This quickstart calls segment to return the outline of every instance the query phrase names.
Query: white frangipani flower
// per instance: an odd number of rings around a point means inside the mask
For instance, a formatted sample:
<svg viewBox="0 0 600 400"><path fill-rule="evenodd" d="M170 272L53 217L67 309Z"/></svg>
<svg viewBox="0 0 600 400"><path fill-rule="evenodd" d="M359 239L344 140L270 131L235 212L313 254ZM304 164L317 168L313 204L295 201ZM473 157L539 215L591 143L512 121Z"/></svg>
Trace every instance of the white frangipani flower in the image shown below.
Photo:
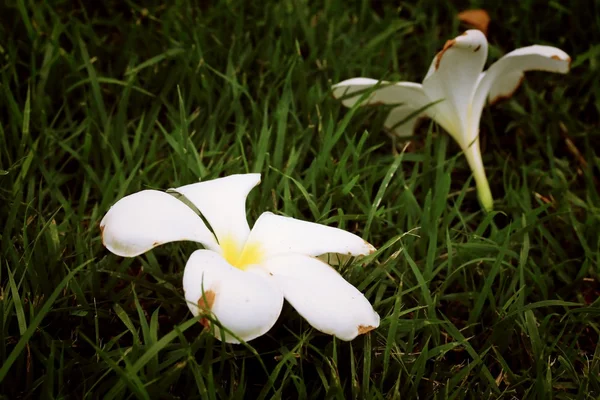
<svg viewBox="0 0 600 400"><path fill-rule="evenodd" d="M370 87L378 85L367 97L361 105L376 104L398 105L391 110L384 125L400 137L411 136L419 118L428 117L434 120L448 132L460 145L474 174L480 201L486 210L493 209L493 200L482 161L479 143L479 127L482 111L487 102L492 104L501 99L510 97L520 85L526 71L537 70L561 73L568 73L570 66L570 57L563 51L555 47L535 45L514 50L498 60L487 71L482 72L487 58L488 44L485 36L480 30L468 30L464 34L446 42L442 50L436 55L422 84L407 82L389 83L366 78L355 78L344 81L333 86L333 95L337 98L343 97L342 101L345 106L352 107ZM354 96L347 96L355 92L361 92Z"/></svg>
<svg viewBox="0 0 600 400"><path fill-rule="evenodd" d="M161 244L174 241L188 240L201 243L206 248L193 252L184 269L183 287L190 311L195 315L211 312L235 337L214 325L214 337L233 343L251 340L264 334L274 325L281 312L284 298L316 329L347 341L378 327L380 318L366 298L331 267L315 257L329 252L356 256L371 254L376 249L359 237L343 230L265 212L260 216L251 231L246 219L245 201L249 191L260 182L260 174L241 174L183 186L173 190L191 202L211 226L212 232L197 213L182 201L167 193L154 190L145 190L122 198L107 212L100 225L104 245L115 254L127 257L137 256ZM202 323L208 327L208 321L203 318Z"/></svg>

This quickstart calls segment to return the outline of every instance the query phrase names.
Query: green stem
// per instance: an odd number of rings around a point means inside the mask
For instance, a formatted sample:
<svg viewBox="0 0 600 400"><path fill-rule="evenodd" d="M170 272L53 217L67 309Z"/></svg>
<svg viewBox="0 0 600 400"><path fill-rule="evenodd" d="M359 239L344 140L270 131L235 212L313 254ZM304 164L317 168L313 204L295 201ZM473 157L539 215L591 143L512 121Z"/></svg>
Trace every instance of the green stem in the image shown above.
<svg viewBox="0 0 600 400"><path fill-rule="evenodd" d="M488 212L493 210L493 199L490 187L486 175L482 160L478 138L471 143L469 147L463 149L469 165L473 173L476 184L479 199L482 206Z"/></svg>

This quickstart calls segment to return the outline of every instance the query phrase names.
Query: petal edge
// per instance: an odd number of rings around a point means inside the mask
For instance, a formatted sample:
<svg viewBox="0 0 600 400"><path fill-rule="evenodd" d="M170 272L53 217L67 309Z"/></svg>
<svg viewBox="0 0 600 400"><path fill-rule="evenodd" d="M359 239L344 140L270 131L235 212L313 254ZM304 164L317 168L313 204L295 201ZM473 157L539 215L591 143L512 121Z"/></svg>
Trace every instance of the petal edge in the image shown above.
<svg viewBox="0 0 600 400"><path fill-rule="evenodd" d="M514 50L508 53L493 64L480 76L473 101L473 120L479 120L486 100L492 104L503 98L509 97L516 91L520 84L525 72L535 70L565 74L569 72L571 59L567 53L555 47L539 45L533 45Z"/></svg>
<svg viewBox="0 0 600 400"><path fill-rule="evenodd" d="M184 270L183 283L186 301L191 312L196 316L209 308L212 313L222 325L244 341L252 340L268 332L279 318L283 304L283 296L272 277L257 268L251 271L243 271L229 265L218 253L208 250L197 250L190 257ZM216 338L221 340L223 333L226 343L238 343L240 341L226 331L222 332L216 324L213 333Z"/></svg>
<svg viewBox="0 0 600 400"><path fill-rule="evenodd" d="M346 254L355 256L371 254L376 250L373 246L358 236L341 229L288 217L276 215L266 211L257 220L248 238L246 246L256 246L260 248L265 258L272 257L279 254L294 253L312 256L316 256L328 253Z"/></svg>
<svg viewBox="0 0 600 400"><path fill-rule="evenodd" d="M105 215L100 224L103 245L112 253L125 257L133 257L144 253L155 247L168 242L189 240L201 243L208 248L214 249L218 247L214 237L198 215L190 208L182 202L169 194L155 190L145 190L124 197L116 202Z"/></svg>
<svg viewBox="0 0 600 400"><path fill-rule="evenodd" d="M311 326L322 332L333 335L344 341L349 341L378 327L380 323L380 318L364 295L348 282L336 271L324 262L312 257L295 254L275 257L266 261L265 266L272 274L281 287L285 298Z"/></svg>
<svg viewBox="0 0 600 400"><path fill-rule="evenodd" d="M250 191L260 183L261 176L257 173L251 174L237 174L178 187L172 190L183 195L197 207L200 212L207 220L215 234L220 244L227 240L233 248L232 252L240 252L250 230L246 217L246 199Z"/></svg>

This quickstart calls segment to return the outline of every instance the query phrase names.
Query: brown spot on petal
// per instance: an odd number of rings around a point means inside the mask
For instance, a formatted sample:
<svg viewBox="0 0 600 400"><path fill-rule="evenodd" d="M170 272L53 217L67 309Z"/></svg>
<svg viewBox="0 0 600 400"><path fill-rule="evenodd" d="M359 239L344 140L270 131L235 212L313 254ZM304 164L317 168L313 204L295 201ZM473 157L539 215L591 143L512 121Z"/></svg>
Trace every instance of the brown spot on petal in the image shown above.
<svg viewBox="0 0 600 400"><path fill-rule="evenodd" d="M369 250L369 254L373 254L376 250L376 248L369 243L370 242L364 241L365 247L366 245Z"/></svg>
<svg viewBox="0 0 600 400"><path fill-rule="evenodd" d="M216 297L216 293L212 290L208 290L204 292L203 296L198 299L198 306L201 310L206 311L210 311L214 303L215 297Z"/></svg>
<svg viewBox="0 0 600 400"><path fill-rule="evenodd" d="M213 306L216 295L215 291L209 290L204 292L203 296L198 299L198 307L202 313L209 313ZM210 321L206 318L202 318L199 322L205 327L209 327Z"/></svg>
<svg viewBox="0 0 600 400"><path fill-rule="evenodd" d="M359 335L367 333L375 329L376 329L376 327L370 326L359 325L358 328L358 333Z"/></svg>
<svg viewBox="0 0 600 400"><path fill-rule="evenodd" d="M154 241L156 242L153 242L152 246L155 247L161 245L162 243L158 241Z"/></svg>
<svg viewBox="0 0 600 400"><path fill-rule="evenodd" d="M208 328L210 327L210 322L208 318L201 318L199 321L199 322L203 327Z"/></svg>
<svg viewBox="0 0 600 400"><path fill-rule="evenodd" d="M443 56L445 52L449 49L456 43L456 39L447 40L442 50L436 55L435 60L435 70L439 69L440 63Z"/></svg>
<svg viewBox="0 0 600 400"><path fill-rule="evenodd" d="M474 50L474 52L476 52L480 50L481 46L482 45L478 45Z"/></svg>
<svg viewBox="0 0 600 400"><path fill-rule="evenodd" d="M560 56L556 55L552 55L550 58L554 60L561 61L566 61L568 64L568 70L570 70L571 66L572 59L569 57L568 57L565 59L560 58Z"/></svg>
<svg viewBox="0 0 600 400"><path fill-rule="evenodd" d="M494 105L501 101L506 100L513 96L513 95L523 82L525 76L523 74L520 79L518 84L515 87L510 93L497 96L493 99L492 98L489 102L490 105Z"/></svg>

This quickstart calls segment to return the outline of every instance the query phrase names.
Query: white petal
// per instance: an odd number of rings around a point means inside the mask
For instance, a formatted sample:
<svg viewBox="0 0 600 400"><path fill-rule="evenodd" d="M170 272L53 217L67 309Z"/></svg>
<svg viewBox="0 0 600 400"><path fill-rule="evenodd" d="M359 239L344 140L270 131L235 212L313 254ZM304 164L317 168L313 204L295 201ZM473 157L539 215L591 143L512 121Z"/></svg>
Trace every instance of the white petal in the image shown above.
<svg viewBox="0 0 600 400"><path fill-rule="evenodd" d="M413 135L416 126L420 119L427 117L426 111L414 115L418 109L408 106L399 106L391 110L384 124L386 128L399 137L405 137Z"/></svg>
<svg viewBox="0 0 600 400"><path fill-rule="evenodd" d="M345 98L341 102L347 107L352 107L368 89L373 87L379 83L379 87L371 92L361 105L372 105L385 104L392 105L406 104L418 109L430 103L422 88L421 84L410 82L401 82L393 83L367 78L353 78L344 81L332 86L332 92L335 98L345 97L356 92L360 92L356 96Z"/></svg>
<svg viewBox="0 0 600 400"><path fill-rule="evenodd" d="M206 219L215 233L220 244L227 241L229 245L233 247L232 252L239 253L241 250L250 230L247 221L245 204L247 195L260 181L260 174L239 174L183 186L173 190L182 194L194 204Z"/></svg>
<svg viewBox="0 0 600 400"><path fill-rule="evenodd" d="M473 103L473 112L475 117L480 116L486 100L493 103L503 98L508 98L516 91L524 77L524 72L534 70L545 71L565 74L569 71L571 59L564 51L554 47L537 45L533 45L515 50L507 54L492 65L482 76L477 87Z"/></svg>
<svg viewBox="0 0 600 400"><path fill-rule="evenodd" d="M258 337L270 330L280 315L283 303L283 296L274 279L265 271L258 268L254 268L243 271L228 264L218 253L208 250L197 250L192 254L185 267L183 282L185 297L191 312L196 316L202 312L207 313L209 309L222 325L244 341L248 341ZM237 339L224 331L225 341L229 343L240 343ZM221 339L221 333L219 327L214 325L214 334L216 338Z"/></svg>
<svg viewBox="0 0 600 400"><path fill-rule="evenodd" d="M440 124L446 130L463 146L471 142L476 138L477 132L470 129L468 121L470 106L480 74L483 69L487 56L487 41L484 34L477 30L468 30L464 34L446 42L445 46L435 57L427 75L423 82L423 87L428 97L433 101L443 100L433 106L428 114Z"/></svg>
<svg viewBox="0 0 600 400"><path fill-rule="evenodd" d="M501 76L503 77L493 82L489 90L488 99L489 103L492 104L511 97L521 84L524 78L524 73L519 70L507 72ZM485 94L482 94L482 100L485 99ZM484 71L482 79L487 75ZM485 105L481 105L482 109ZM476 102L477 96L474 101Z"/></svg>
<svg viewBox="0 0 600 400"><path fill-rule="evenodd" d="M358 335L379 327L380 318L364 295L348 282L330 266L315 258L296 254L279 256L269 259L263 264L273 275L280 286L287 301L314 327L320 331L330 334L347 341L354 339Z"/></svg>
<svg viewBox="0 0 600 400"><path fill-rule="evenodd" d="M428 115L426 106L432 103L423 90L422 85L417 83L409 82L401 82L393 83L366 78L353 78L337 84L332 87L334 97L339 98L344 97L355 92L360 92L357 96L346 98L341 102L348 107L352 107L360 98L366 89L370 88L379 83L381 87L373 91L365 101L361 105L371 105L386 104L390 105L403 104L392 109L385 122L385 127L400 137L405 137L413 134L415 126L419 119ZM421 112L413 116L412 114L424 108L426 108ZM398 124L405 120L404 124ZM412 118L406 119L412 115Z"/></svg>
<svg viewBox="0 0 600 400"><path fill-rule="evenodd" d="M374 247L356 235L340 229L265 212L259 218L255 224L248 238L247 247L253 248L265 258L284 253L296 253L305 255L316 256L327 253L336 253L354 255L366 255L375 251Z"/></svg>
<svg viewBox="0 0 600 400"><path fill-rule="evenodd" d="M131 257L141 254L161 244L174 241L189 240L202 243L207 248L216 249L218 246L213 235L201 219L192 209L176 198L166 193L154 190L146 190L124 197L111 207L100 223L103 243L108 250L120 256Z"/></svg>

